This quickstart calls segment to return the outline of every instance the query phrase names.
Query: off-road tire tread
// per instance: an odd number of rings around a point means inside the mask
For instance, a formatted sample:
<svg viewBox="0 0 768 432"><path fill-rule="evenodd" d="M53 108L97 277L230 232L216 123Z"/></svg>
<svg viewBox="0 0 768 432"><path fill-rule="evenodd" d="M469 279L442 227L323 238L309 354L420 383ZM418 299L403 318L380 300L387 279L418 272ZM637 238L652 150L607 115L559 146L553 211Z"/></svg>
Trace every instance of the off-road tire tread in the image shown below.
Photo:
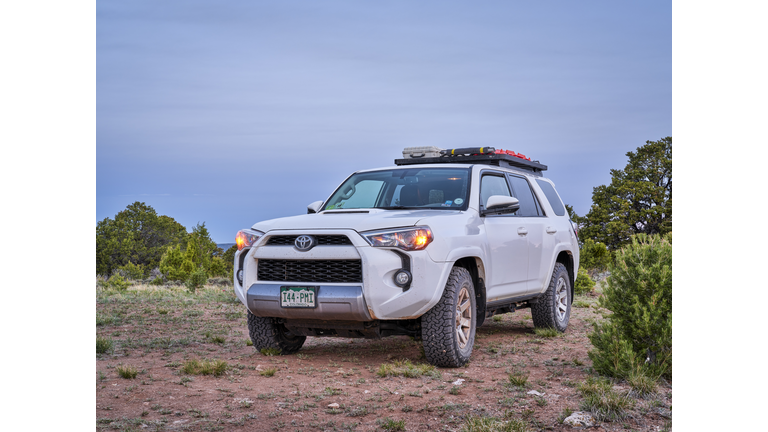
<svg viewBox="0 0 768 432"><path fill-rule="evenodd" d="M440 367L460 367L468 362L472 352L472 346L474 342L476 327L476 318L473 313L473 327L468 344L469 349L462 353L456 340L455 316L457 297L465 281L469 282L471 303L473 303L471 307L476 311L474 287L471 276L468 270L462 267L453 267L450 274L442 296L438 303L421 317L422 340L426 358L430 364Z"/></svg>
<svg viewBox="0 0 768 432"><path fill-rule="evenodd" d="M563 264L558 262L555 266L552 275L549 285L546 291L539 297L537 302L531 305L531 312L533 323L535 328L554 328L561 332L566 330L568 324L567 320L564 327L558 326L558 322L556 317L555 300L555 292L558 280L561 274L565 274L565 279L568 284L569 299L572 304L570 281L568 277L567 270ZM570 312L567 317L569 319Z"/></svg>
<svg viewBox="0 0 768 432"><path fill-rule="evenodd" d="M299 350L306 340L306 336L290 338L285 337L281 330L281 324L277 324L273 318L255 316L248 310L247 315L249 334L254 347L258 351L267 348L279 349L281 355L290 354Z"/></svg>

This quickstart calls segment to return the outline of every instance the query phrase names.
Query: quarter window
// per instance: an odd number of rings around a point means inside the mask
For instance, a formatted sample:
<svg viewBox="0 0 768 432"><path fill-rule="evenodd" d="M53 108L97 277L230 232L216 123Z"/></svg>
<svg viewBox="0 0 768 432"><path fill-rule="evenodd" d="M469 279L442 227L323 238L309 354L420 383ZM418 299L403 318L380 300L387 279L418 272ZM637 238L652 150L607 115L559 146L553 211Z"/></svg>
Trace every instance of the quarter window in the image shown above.
<svg viewBox="0 0 768 432"><path fill-rule="evenodd" d="M557 216L561 216L565 215L565 209L559 196L552 185L549 182L538 179L537 178L537 182L543 191L546 198L552 207L554 211Z"/></svg>

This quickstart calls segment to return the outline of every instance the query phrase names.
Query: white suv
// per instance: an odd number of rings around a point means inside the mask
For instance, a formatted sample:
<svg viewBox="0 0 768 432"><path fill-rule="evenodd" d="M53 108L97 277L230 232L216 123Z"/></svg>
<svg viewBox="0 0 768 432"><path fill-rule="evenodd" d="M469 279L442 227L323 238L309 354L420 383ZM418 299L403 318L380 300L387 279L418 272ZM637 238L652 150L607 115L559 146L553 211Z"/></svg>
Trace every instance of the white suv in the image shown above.
<svg viewBox="0 0 768 432"><path fill-rule="evenodd" d="M247 310L250 336L256 349L275 348L285 355L299 350L308 336L379 338L394 335L408 335L422 340L427 361L441 367L460 367L471 358L476 329L489 316L531 306L534 325L565 331L568 324L580 252L574 228L552 182L541 175L546 166L508 154L483 154L466 156L395 159L396 167L358 171L349 176L327 200L309 204L308 214L260 222L237 233L234 291Z"/></svg>

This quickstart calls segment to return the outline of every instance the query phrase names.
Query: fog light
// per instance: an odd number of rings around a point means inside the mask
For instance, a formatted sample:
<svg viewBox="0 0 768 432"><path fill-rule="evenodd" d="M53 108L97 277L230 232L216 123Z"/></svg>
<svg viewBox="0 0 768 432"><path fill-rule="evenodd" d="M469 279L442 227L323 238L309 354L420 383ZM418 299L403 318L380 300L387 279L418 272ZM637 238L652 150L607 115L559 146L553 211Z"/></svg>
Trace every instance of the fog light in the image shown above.
<svg viewBox="0 0 768 432"><path fill-rule="evenodd" d="M394 276L394 280L395 284L401 287L405 287L411 282L412 278L411 274L408 270L400 269Z"/></svg>
<svg viewBox="0 0 768 432"><path fill-rule="evenodd" d="M237 277L238 281L241 286L243 285L243 269L239 269L237 273Z"/></svg>

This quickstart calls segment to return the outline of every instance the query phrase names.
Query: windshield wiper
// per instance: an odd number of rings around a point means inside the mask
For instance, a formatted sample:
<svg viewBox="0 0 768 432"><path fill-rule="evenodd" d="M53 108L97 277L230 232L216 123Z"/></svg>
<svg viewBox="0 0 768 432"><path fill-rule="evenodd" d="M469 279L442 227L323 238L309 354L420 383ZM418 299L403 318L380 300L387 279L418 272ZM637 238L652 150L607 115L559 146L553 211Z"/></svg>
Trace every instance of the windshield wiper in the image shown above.
<svg viewBox="0 0 768 432"><path fill-rule="evenodd" d="M389 206L387 207L377 207L377 208L389 210L393 210L412 209L423 209L422 207L406 206Z"/></svg>

